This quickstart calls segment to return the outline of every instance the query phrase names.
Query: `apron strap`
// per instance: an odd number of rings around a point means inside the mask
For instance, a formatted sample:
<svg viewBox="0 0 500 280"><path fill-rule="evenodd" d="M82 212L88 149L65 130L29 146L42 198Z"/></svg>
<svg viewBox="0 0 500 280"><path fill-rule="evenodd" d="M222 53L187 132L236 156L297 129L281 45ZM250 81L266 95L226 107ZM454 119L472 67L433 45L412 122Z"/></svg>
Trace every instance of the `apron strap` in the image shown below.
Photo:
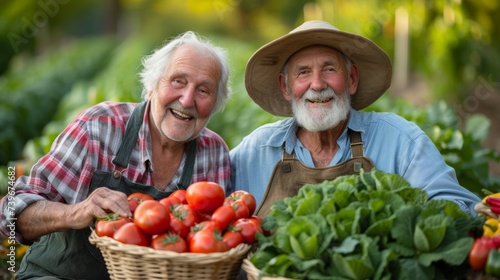
<svg viewBox="0 0 500 280"><path fill-rule="evenodd" d="M352 158L353 158L364 157L363 144L361 137L361 133L356 131L350 130L349 131L350 137Z"/></svg>
<svg viewBox="0 0 500 280"><path fill-rule="evenodd" d="M112 160L113 164L126 168L128 165L131 153L135 146L135 142L138 136L137 135L143 122L144 113L147 105L147 101L143 101L135 107L130 118L127 123L125 135L123 140L120 145L115 158ZM190 185L193 173L197 147L197 139L193 139L187 143L187 156L182 175L177 187L180 189L185 189Z"/></svg>
<svg viewBox="0 0 500 280"><path fill-rule="evenodd" d="M130 118L127 123L126 128L125 137L121 143L116 156L113 160L113 164L118 165L122 167L127 167L129 162L130 156L132 151L135 146L135 142L137 138L138 133L142 124L143 119L147 103L145 100L137 105L134 109Z"/></svg>
<svg viewBox="0 0 500 280"><path fill-rule="evenodd" d="M189 141L187 145L187 156L182 176L181 177L180 181L178 184L178 189L187 189L187 187L191 184L192 176L192 175L194 171L194 165L196 156L197 144L196 146L197 140L198 139L194 139L190 141Z"/></svg>

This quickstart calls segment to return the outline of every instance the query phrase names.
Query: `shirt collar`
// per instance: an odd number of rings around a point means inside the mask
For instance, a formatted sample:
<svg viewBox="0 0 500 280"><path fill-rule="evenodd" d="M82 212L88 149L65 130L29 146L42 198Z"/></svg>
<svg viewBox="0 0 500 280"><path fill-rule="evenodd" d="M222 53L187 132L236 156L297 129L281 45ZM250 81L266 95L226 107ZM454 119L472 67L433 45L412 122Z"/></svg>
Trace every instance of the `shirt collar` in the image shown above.
<svg viewBox="0 0 500 280"><path fill-rule="evenodd" d="M362 117L362 113L355 110L351 108L350 112L350 116L346 127L354 131L363 132L361 133L365 132L365 128L363 124Z"/></svg>

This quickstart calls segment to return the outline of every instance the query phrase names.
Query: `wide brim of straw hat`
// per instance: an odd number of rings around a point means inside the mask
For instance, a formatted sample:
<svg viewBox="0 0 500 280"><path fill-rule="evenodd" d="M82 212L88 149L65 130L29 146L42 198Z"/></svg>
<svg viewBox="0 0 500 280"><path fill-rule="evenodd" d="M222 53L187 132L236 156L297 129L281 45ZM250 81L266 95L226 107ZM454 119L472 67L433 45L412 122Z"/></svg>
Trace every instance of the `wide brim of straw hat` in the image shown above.
<svg viewBox="0 0 500 280"><path fill-rule="evenodd" d="M314 45L322 45L331 47L348 56L357 67L359 72L359 82L356 93L352 97L351 106L357 110L363 109L377 100L390 87L392 74L392 67L390 59L386 53L372 41L359 35L341 31L327 22L315 20L306 22L289 33L263 46L254 53L247 63L245 75L245 86L250 97L263 109L276 116L293 116L289 101L285 100L281 92L278 81L278 76L289 57L303 48Z"/></svg>

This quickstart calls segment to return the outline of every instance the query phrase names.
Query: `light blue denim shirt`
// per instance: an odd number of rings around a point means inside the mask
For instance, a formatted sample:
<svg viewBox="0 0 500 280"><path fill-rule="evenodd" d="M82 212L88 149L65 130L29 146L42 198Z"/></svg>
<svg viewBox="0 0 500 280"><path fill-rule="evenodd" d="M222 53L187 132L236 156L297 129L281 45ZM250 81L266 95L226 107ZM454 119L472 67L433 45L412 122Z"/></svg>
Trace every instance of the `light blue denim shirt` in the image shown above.
<svg viewBox="0 0 500 280"><path fill-rule="evenodd" d="M347 128L361 132L365 156L371 158L377 169L385 172L398 174L407 180L412 186L424 189L428 194L430 199L447 199L456 202L464 211L475 215L474 206L481 199L463 187L459 185L454 169L447 165L432 141L415 123L410 122L395 114L391 113L359 112L351 109L347 126L338 140L339 149L329 165L333 166L351 158L350 141L347 132ZM244 138L240 144L230 151L232 168L231 177L232 186L237 190L244 190L253 194L259 205L265 192L275 164L281 159L284 146L288 154L294 153L296 158L308 166L314 167L311 154L296 137L297 124L292 117L261 126Z"/></svg>

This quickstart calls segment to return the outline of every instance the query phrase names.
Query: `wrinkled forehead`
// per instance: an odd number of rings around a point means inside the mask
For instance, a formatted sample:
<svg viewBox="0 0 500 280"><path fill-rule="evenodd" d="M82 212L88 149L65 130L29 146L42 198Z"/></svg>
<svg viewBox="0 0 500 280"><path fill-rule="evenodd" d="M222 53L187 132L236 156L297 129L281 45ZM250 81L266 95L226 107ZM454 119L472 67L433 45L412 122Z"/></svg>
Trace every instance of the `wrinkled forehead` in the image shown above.
<svg viewBox="0 0 500 280"><path fill-rule="evenodd" d="M332 47L324 45L313 45L302 48L290 56L287 60L283 66L283 70L291 64L294 64L301 60L305 58L307 59L322 55L329 56L336 61L343 64L343 60L344 54L338 50Z"/></svg>

